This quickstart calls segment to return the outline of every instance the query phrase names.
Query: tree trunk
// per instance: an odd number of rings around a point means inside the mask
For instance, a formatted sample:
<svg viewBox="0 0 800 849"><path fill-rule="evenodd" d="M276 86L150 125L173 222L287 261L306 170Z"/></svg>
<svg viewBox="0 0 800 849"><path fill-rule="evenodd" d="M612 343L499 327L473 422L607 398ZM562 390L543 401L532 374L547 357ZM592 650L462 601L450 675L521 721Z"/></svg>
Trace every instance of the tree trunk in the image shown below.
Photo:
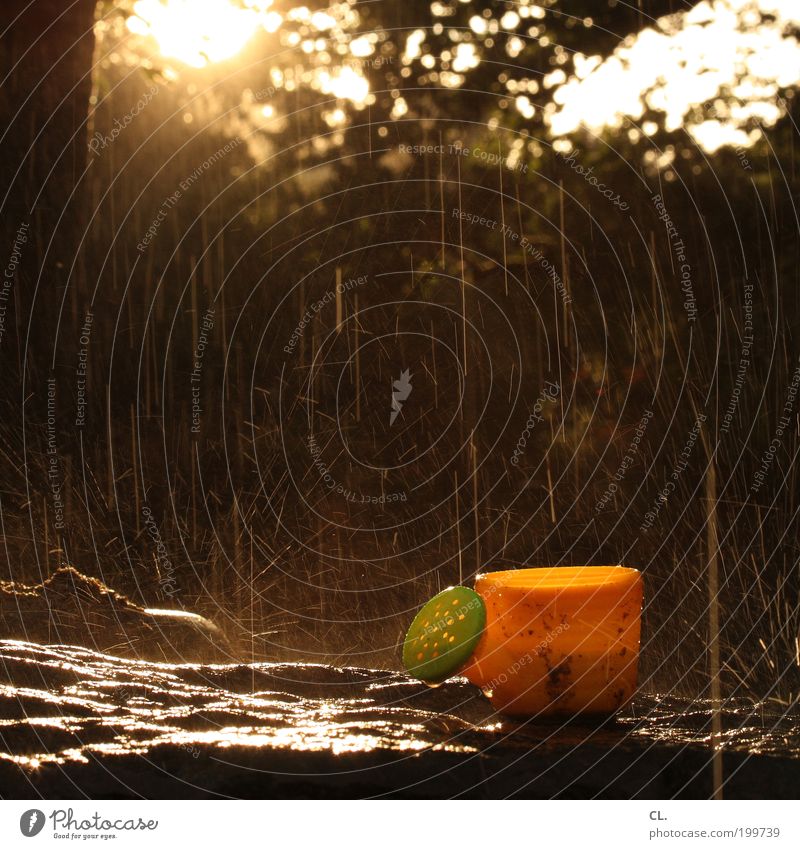
<svg viewBox="0 0 800 849"><path fill-rule="evenodd" d="M28 319L34 283L42 277L37 298L37 324L41 305L50 317L70 273L86 220L86 203L80 183L88 162L86 122L90 97L94 41L93 28L96 0L4 0L0 7L0 137L0 245L0 265L4 268L17 245L19 256L9 305L23 334ZM7 366L10 339L6 338L0 348L0 357ZM27 225L27 241L21 246L17 235L22 225Z"/></svg>

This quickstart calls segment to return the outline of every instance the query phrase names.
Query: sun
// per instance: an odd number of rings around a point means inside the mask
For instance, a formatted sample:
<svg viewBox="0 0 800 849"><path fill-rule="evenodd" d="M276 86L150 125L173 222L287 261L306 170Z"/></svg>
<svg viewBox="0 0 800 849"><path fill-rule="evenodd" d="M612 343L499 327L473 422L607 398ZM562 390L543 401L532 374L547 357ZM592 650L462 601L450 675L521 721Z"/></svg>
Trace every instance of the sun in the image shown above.
<svg viewBox="0 0 800 849"><path fill-rule="evenodd" d="M134 14L128 19L127 25L131 32L156 39L162 56L176 59L192 67L201 68L208 64L229 59L241 51L263 22L264 3L258 4L259 10L248 8L230 0L137 0L133 7Z"/></svg>

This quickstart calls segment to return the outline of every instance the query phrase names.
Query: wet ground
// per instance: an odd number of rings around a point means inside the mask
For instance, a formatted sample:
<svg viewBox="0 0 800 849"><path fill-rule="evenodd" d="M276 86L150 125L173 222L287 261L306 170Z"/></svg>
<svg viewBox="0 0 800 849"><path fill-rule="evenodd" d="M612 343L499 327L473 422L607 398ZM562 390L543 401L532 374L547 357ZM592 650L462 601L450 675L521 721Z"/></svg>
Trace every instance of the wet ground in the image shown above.
<svg viewBox="0 0 800 849"><path fill-rule="evenodd" d="M303 664L177 665L125 660L81 648L0 640L0 791L4 797L250 797L501 797L705 798L711 794L710 713L708 703L643 693L617 719L602 724L515 722L494 714L487 700L467 682L453 682L432 690L402 675L384 671ZM800 718L784 708L738 700L727 703L723 716L725 793L730 798L797 798L800 786Z"/></svg>

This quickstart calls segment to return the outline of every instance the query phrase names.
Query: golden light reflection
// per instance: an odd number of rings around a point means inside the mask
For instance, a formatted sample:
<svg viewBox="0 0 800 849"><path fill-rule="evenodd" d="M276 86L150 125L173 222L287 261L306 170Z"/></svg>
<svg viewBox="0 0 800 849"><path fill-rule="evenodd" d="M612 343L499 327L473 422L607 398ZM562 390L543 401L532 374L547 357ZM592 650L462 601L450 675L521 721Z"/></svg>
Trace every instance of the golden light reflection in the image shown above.
<svg viewBox="0 0 800 849"><path fill-rule="evenodd" d="M391 677L376 689L386 691L385 697L375 691L369 677L348 696L336 695L340 672L320 665L287 664L221 665L203 667L148 663L118 659L77 647L37 645L20 641L0 641L0 666L19 678L33 673L36 685L0 685L0 710L3 702L25 705L25 718L3 718L0 725L8 749L0 757L32 770L44 764L86 763L94 758L143 754L168 745L196 757L201 747L207 749L258 748L330 753L335 755L382 750L412 753L429 749L471 753L478 750L463 734L494 731L495 725L479 726L447 714L451 734L444 736L429 724L442 716L397 700L391 691L404 681ZM313 680L328 673L332 686L320 685L318 695L293 693L292 687L311 671ZM251 690L253 679L270 689ZM37 728L36 738L26 731Z"/></svg>
<svg viewBox="0 0 800 849"><path fill-rule="evenodd" d="M626 117L638 122L648 110L662 113L665 131L674 131L683 126L701 148L710 153L725 145L749 147L761 136L757 125L772 127L785 112L778 91L800 81L800 44L790 32L800 24L800 4L795 0L705 0L684 13L668 16L624 41L609 58L575 56L575 74L555 90L553 98L557 108L549 110L545 118L555 136L564 136L584 127L593 132L622 128Z"/></svg>
<svg viewBox="0 0 800 849"><path fill-rule="evenodd" d="M328 752L334 757L353 753L442 751L473 754L495 743L502 744L511 727L488 708L482 714L464 679L450 681L451 694L441 687L442 700L419 694L419 684L399 675L358 669L339 669L316 664L268 663L197 666L154 663L121 659L82 648L0 640L0 668L11 682L0 688L0 729L5 744L0 759L32 772L50 764L84 763L169 749L194 761L203 752L232 759L231 750L291 750L297 752ZM640 694L635 714L618 716L620 728L655 743L702 744L707 741L707 702ZM726 745L737 750L778 754L796 753L800 727L794 714L777 714L769 707L738 698L725 707L728 715L737 718L726 735Z"/></svg>

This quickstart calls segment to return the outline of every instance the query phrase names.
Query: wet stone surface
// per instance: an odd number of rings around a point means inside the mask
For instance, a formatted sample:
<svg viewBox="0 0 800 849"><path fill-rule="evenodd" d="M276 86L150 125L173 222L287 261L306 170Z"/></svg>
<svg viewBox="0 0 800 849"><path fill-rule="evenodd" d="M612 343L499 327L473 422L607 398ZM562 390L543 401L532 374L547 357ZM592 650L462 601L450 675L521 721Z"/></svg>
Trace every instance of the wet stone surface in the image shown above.
<svg viewBox="0 0 800 849"><path fill-rule="evenodd" d="M709 703L643 693L616 719L602 723L514 721L497 715L479 691L462 680L431 689L395 672L305 664L183 665L126 660L76 647L52 646L0 640L0 781L3 797L269 797L459 796L705 798L711 794ZM726 796L796 798L800 784L800 719L779 705L757 705L740 698L726 704L723 717Z"/></svg>

